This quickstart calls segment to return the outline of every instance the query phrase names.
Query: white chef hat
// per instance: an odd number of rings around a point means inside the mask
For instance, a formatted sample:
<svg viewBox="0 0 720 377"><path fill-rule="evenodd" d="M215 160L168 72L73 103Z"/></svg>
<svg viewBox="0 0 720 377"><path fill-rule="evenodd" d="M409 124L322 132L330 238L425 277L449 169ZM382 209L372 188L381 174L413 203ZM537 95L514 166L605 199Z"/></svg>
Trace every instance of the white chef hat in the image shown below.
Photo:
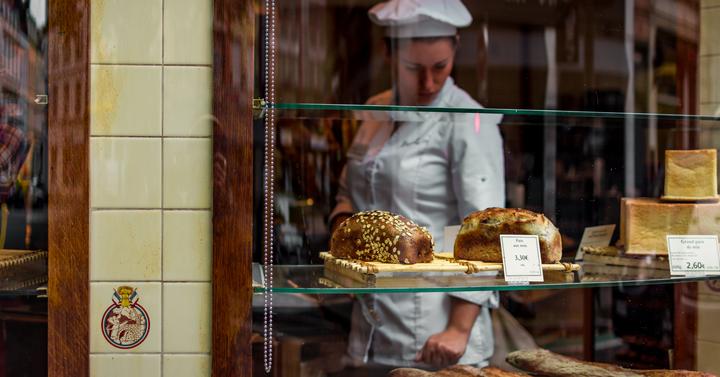
<svg viewBox="0 0 720 377"><path fill-rule="evenodd" d="M394 38L407 38L455 36L458 28L468 26L472 21L472 16L460 0L390 0L373 6L368 12L371 20L380 26L384 26L386 36Z"/></svg>

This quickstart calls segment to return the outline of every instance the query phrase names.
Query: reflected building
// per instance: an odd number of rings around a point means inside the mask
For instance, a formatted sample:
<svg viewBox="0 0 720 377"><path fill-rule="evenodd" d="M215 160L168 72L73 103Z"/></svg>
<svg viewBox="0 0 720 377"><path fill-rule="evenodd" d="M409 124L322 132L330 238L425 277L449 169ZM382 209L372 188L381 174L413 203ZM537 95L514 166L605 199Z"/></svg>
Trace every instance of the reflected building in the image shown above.
<svg viewBox="0 0 720 377"><path fill-rule="evenodd" d="M47 95L47 23L44 19L38 22L30 11L30 1L0 0L0 85L0 122L23 131L25 147L24 160L18 172L13 195L8 199L9 217L7 223L7 238L4 247L19 249L24 248L47 249L47 190L48 174L47 112L42 95Z"/></svg>

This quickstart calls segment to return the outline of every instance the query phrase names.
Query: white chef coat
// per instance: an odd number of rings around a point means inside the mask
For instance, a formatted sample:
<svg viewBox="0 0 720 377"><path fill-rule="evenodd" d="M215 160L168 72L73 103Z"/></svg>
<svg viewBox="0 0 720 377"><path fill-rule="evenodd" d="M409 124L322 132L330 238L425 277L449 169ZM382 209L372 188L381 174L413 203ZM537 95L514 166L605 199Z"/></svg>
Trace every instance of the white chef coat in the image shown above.
<svg viewBox="0 0 720 377"><path fill-rule="evenodd" d="M442 245L444 226L458 224L471 212L489 207L503 207L505 203L503 145L498 126L502 115L489 114L404 112L364 112L358 115L364 120L348 152L348 160L341 177L337 205L331 215L371 210L385 210L403 215L428 229L434 238L436 248ZM498 294L491 292L458 292L454 293L395 293L361 296L353 310L349 354L355 363L368 362L398 366L424 366L413 361L430 336L445 330L449 317L451 295L481 305L481 312L472 329L466 352L460 360L460 364L482 364L492 355L493 345L489 308L498 305ZM451 108L478 108L482 107L448 77L437 99L429 106ZM384 105L393 104L394 92L390 90L369 99L368 104Z"/></svg>

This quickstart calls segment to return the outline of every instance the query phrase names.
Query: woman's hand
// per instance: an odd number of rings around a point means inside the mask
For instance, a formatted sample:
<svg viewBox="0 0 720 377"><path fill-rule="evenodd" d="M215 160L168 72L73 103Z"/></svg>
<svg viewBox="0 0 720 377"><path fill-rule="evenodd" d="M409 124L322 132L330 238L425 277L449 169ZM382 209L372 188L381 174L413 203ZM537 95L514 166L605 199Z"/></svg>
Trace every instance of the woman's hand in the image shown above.
<svg viewBox="0 0 720 377"><path fill-rule="evenodd" d="M469 332L451 327L444 331L433 335L429 337L421 351L416 355L416 361L422 362L437 367L443 367L456 364L465 352L469 336Z"/></svg>
<svg viewBox="0 0 720 377"><path fill-rule="evenodd" d="M430 365L438 367L442 367L456 364L465 353L468 341L471 331L476 319L480 312L480 306L451 296L450 314L448 323L444 331L430 336L421 350L416 356L416 361L423 362Z"/></svg>

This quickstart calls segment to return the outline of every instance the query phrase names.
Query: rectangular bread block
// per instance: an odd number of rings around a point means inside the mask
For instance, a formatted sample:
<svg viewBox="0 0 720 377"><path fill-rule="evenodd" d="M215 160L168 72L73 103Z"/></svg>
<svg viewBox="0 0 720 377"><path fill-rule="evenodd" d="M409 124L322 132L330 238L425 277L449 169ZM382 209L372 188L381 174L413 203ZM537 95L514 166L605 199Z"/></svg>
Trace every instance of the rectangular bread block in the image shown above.
<svg viewBox="0 0 720 377"><path fill-rule="evenodd" d="M661 255L667 255L666 235L720 235L720 203L668 203L649 198L623 198L621 204L620 240L618 244L624 246L626 254Z"/></svg>
<svg viewBox="0 0 720 377"><path fill-rule="evenodd" d="M692 198L709 198L717 195L717 153L715 149L703 149L701 150L667 150L665 153L665 173L664 195L669 198L675 198L692 200Z"/></svg>

